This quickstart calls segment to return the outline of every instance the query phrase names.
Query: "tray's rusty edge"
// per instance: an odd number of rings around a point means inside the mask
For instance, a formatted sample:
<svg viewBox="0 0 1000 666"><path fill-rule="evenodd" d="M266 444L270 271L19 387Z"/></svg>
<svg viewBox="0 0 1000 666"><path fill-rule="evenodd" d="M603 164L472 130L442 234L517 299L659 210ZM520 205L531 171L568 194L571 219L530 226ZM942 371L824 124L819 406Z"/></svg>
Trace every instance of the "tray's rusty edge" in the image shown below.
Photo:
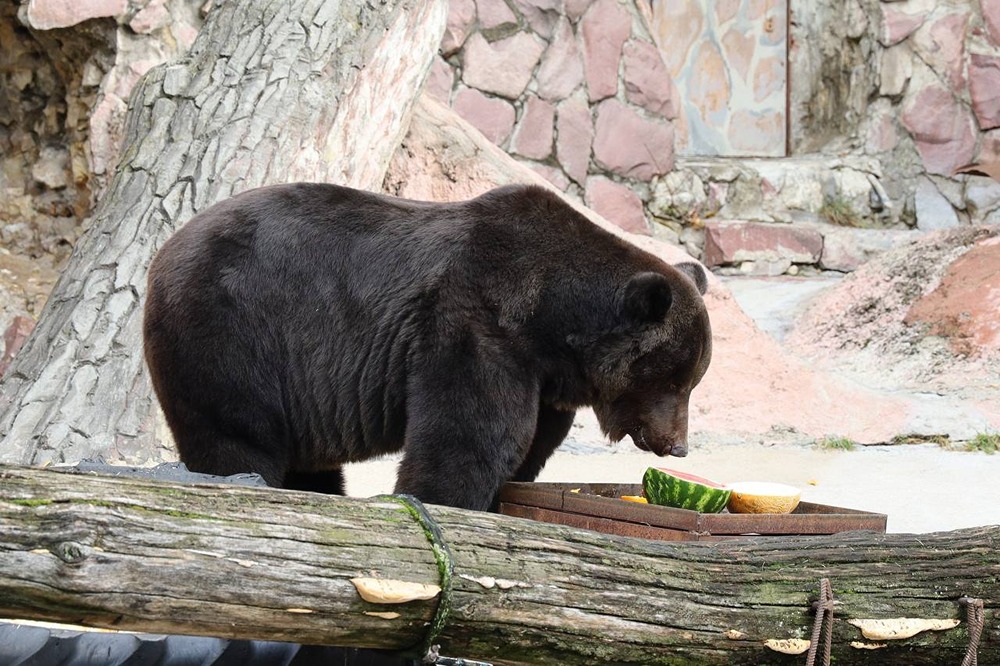
<svg viewBox="0 0 1000 666"><path fill-rule="evenodd" d="M887 515L814 503L802 502L792 514L702 514L686 510L624 502L617 498L624 494L639 494L642 486L630 484L509 483L501 490L501 500L505 505L549 510L545 515L560 512L613 522L626 522L655 528L721 535L760 534L764 535L827 534L855 530L868 530L885 533Z"/></svg>
<svg viewBox="0 0 1000 666"><path fill-rule="evenodd" d="M637 523L614 520L597 516L590 516L516 504L500 503L500 512L505 515L579 528L626 537L668 541L683 541L702 540L717 541L727 537L722 537L685 530L665 528Z"/></svg>

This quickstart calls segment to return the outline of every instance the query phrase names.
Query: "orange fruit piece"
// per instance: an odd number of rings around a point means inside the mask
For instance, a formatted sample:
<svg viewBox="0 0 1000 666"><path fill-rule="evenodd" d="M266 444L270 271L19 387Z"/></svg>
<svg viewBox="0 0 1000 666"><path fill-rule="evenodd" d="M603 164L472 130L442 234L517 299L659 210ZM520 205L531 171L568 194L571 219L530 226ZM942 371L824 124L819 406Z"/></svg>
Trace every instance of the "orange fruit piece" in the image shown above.
<svg viewBox="0 0 1000 666"><path fill-rule="evenodd" d="M620 500L621 499L627 501L639 503L648 503L648 501L645 497L639 496L621 496Z"/></svg>

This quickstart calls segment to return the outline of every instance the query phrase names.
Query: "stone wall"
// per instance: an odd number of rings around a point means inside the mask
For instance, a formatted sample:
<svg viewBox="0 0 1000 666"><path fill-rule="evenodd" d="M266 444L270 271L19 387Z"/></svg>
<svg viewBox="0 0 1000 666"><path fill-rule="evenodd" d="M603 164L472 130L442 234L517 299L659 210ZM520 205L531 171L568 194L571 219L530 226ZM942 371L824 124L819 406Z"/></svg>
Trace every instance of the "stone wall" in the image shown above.
<svg viewBox="0 0 1000 666"><path fill-rule="evenodd" d="M453 0L450 24L432 79L432 91L502 148L627 230L655 233L686 246L697 257L702 248L701 222L712 217L767 222L819 222L847 218L852 226L933 228L1000 220L1000 186L984 176L952 175L953 169L969 162L1000 160L1000 92L1000 51L994 29L1000 0L806 1L791 4L791 154L817 157L788 165L743 159L714 167L693 157L674 158L674 143L682 153L688 128L678 110L684 102L670 74L670 62L685 63L685 51L659 33L677 34L678 16L663 3L619 0ZM753 48L741 58L728 54L730 69L763 61ZM761 9L759 18L781 23ZM661 56L652 53L656 36Z"/></svg>
<svg viewBox="0 0 1000 666"><path fill-rule="evenodd" d="M573 196L628 230L657 234L701 256L706 219L781 223L824 220L824 205L841 204L859 225L934 228L1000 220L1000 186L984 176L952 175L953 168L972 161L1000 161L1000 0L847 0L840 2L805 0L791 4L792 154L818 154L802 163L744 159L717 166L673 154L687 131L677 109L683 102L669 73L669 62L691 51L656 42L649 25L673 19L665 4L641 0L452 0L449 25L429 88L498 145ZM154 65L184 52L200 27L200 0L25 0L0 7L0 154L0 245L35 256L66 253L94 199L113 170L127 95L138 78ZM782 27L767 3L726 1L716 7L775 21L776 40ZM725 52L732 68L754 67L760 56L733 57L734 47Z"/></svg>
<svg viewBox="0 0 1000 666"><path fill-rule="evenodd" d="M650 233L642 202L649 199L650 183L673 169L675 103L669 74L647 28L648 2L613 0L452 0L448 28L430 80L430 90L500 147L559 187L628 231Z"/></svg>
<svg viewBox="0 0 1000 666"><path fill-rule="evenodd" d="M956 168L973 162L1000 163L1000 0L847 0L835 3L814 1L793 4L792 91L792 152L847 152L879 160L882 171L881 180L903 223L927 230L968 223L1000 223L1000 185L985 176L953 175Z"/></svg>

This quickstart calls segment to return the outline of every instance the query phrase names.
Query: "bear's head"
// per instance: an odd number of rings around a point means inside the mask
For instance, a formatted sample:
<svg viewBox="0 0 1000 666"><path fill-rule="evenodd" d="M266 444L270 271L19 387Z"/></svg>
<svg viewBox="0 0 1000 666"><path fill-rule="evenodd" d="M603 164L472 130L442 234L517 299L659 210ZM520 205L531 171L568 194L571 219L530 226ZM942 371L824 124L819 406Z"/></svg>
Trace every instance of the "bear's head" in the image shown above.
<svg viewBox="0 0 1000 666"><path fill-rule="evenodd" d="M704 268L694 263L684 263L661 270L635 273L619 288L616 300L619 324L612 332L606 332L591 350L591 377L597 391L593 408L603 431L615 442L629 435L638 448L663 456L686 456L687 450L688 405L690 393L703 377L711 359L712 344L709 320L702 296L708 287Z"/></svg>

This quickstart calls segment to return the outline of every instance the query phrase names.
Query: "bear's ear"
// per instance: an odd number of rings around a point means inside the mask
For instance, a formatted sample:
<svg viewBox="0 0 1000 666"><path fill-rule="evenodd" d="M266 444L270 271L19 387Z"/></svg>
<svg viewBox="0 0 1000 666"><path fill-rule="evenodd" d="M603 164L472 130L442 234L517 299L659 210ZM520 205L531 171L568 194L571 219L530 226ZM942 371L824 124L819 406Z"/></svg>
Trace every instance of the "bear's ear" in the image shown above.
<svg viewBox="0 0 1000 666"><path fill-rule="evenodd" d="M658 323L663 321L672 301L671 289L667 278L659 273L649 272L643 272L633 276L626 285L624 290L622 308L623 314L631 320L642 323Z"/></svg>
<svg viewBox="0 0 1000 666"><path fill-rule="evenodd" d="M706 293L708 284L706 274L704 269L700 264L693 262L684 262L673 266L680 271L694 282L700 294L704 295Z"/></svg>

